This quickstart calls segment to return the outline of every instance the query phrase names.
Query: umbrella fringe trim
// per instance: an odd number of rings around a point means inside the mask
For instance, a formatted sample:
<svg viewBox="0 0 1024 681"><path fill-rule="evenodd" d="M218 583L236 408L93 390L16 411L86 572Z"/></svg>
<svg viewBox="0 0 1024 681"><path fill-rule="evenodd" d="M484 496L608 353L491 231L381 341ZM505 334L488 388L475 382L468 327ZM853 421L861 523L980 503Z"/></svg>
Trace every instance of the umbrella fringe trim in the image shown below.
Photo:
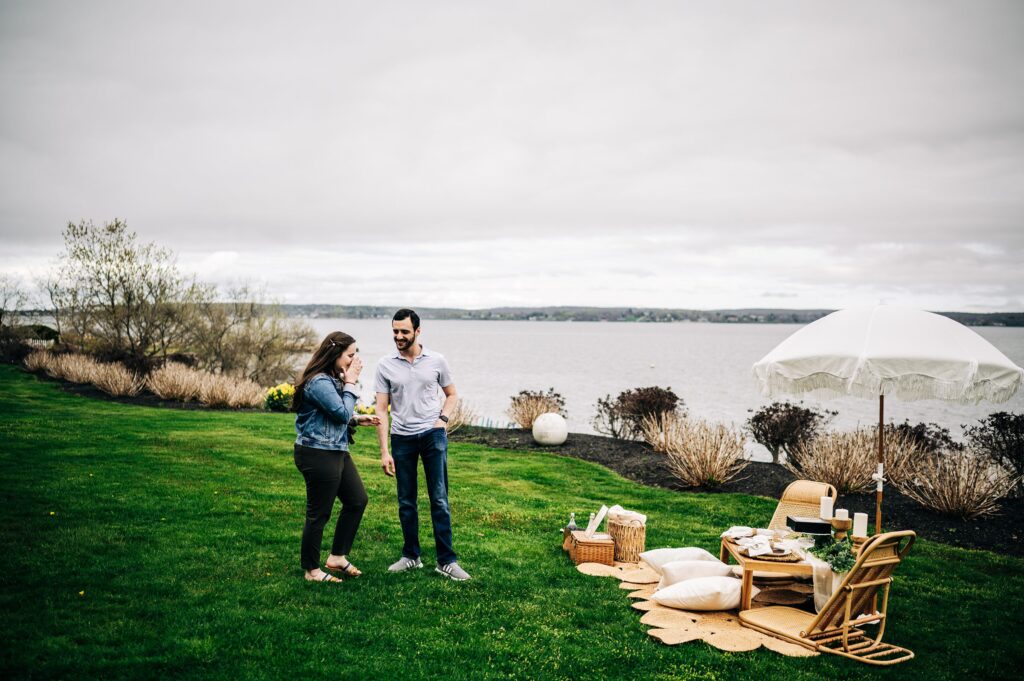
<svg viewBox="0 0 1024 681"><path fill-rule="evenodd" d="M909 375L894 379L883 379L873 376L859 376L851 380L826 373L818 373L796 379L792 379L777 373L770 373L761 380L762 393L769 397L775 397L785 394L798 394L816 391L826 391L842 395L852 395L869 399L882 395L893 395L904 401L914 401L928 399L936 399L974 404L984 400L996 403L1008 401L1016 392L1020 384L1020 376L1010 385L1000 385L990 381L977 382L965 387L963 383L946 381L923 375Z"/></svg>

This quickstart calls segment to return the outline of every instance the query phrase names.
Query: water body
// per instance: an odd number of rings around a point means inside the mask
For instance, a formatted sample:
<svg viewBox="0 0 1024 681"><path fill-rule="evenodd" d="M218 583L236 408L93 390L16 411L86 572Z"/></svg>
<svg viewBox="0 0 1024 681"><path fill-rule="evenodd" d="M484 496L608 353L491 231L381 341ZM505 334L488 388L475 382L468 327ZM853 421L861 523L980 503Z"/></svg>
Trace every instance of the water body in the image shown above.
<svg viewBox="0 0 1024 681"><path fill-rule="evenodd" d="M480 417L494 424L508 423L506 412L511 397L522 390L545 390L551 386L565 397L570 431L591 434L596 400L607 394L614 396L627 389L655 385L670 388L683 399L691 415L741 426L752 410L771 402L760 395L749 367L797 329L799 325L682 323L650 324L626 323L424 320L421 342L447 356L460 395L471 404ZM886 420L939 423L959 435L963 424L970 424L994 411L1024 412L1024 389L1004 404L961 405L933 400L905 403L893 398L886 401ZM378 358L394 350L388 319L306 319L322 335L337 329L353 335L358 341L365 366L360 395L369 405L373 399L373 374ZM877 423L878 401L850 397L826 398L804 396L805 405L840 411L832 426L842 429ZM974 327L976 331L1019 365L1024 366L1024 328Z"/></svg>

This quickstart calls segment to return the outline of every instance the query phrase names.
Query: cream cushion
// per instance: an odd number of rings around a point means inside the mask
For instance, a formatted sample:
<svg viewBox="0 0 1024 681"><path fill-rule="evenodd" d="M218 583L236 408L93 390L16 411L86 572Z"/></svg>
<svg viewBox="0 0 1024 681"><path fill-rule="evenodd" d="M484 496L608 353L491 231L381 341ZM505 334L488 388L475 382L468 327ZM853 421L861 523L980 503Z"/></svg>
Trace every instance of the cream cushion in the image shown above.
<svg viewBox="0 0 1024 681"><path fill-rule="evenodd" d="M732 567L719 561L695 560L684 560L667 563L662 566L662 577L658 588L664 588L686 580L704 577L719 576L730 576L732 572Z"/></svg>
<svg viewBox="0 0 1024 681"><path fill-rule="evenodd" d="M640 554L640 558L660 574L662 573L662 566L668 563L678 561L713 561L720 562L718 558L701 548L690 547L686 548L665 548L648 551Z"/></svg>
<svg viewBox="0 0 1024 681"><path fill-rule="evenodd" d="M659 590L652 595L652 600L663 606L694 611L712 611L731 610L740 607L742 581L731 577L713 576L686 580ZM760 591L752 586L751 598Z"/></svg>

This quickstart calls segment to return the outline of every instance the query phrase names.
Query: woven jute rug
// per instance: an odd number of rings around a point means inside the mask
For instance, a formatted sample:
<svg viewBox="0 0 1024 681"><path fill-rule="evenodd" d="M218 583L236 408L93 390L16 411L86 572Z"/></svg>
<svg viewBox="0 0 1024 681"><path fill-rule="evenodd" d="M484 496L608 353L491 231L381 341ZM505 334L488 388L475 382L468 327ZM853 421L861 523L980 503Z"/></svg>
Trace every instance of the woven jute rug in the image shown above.
<svg viewBox="0 0 1024 681"><path fill-rule="evenodd" d="M576 567L581 573L593 576L615 577L621 581L642 585L655 584L660 581L660 575L645 563L625 563L617 562L613 565L607 565L596 563L582 563Z"/></svg>
<svg viewBox="0 0 1024 681"><path fill-rule="evenodd" d="M666 607L650 600L661 577L646 564L617 563L613 566L590 563L583 563L576 567L583 574L618 578L622 589L628 592L632 608L643 612L640 622L648 628L647 634L667 645L678 645L694 641L703 641L723 651L734 652L750 651L762 647L790 657L811 657L819 654L800 646L772 637L742 626L735 612L692 612ZM770 601L804 598L803 589L779 589L779 598L764 599ZM755 598L754 608L760 605Z"/></svg>

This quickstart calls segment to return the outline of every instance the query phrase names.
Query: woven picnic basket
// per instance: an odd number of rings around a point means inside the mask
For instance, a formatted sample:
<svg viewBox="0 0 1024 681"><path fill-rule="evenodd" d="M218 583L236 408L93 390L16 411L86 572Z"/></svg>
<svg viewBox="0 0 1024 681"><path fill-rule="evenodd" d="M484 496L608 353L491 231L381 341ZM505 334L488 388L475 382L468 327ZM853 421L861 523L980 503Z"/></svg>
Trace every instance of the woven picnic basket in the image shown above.
<svg viewBox="0 0 1024 681"><path fill-rule="evenodd" d="M576 564L591 562L609 565L613 565L615 561L614 554L614 542L610 539L587 538L583 530L572 531L569 553L572 560Z"/></svg>
<svg viewBox="0 0 1024 681"><path fill-rule="evenodd" d="M636 563L640 561L640 555L645 549L645 541L646 527L641 525L628 525L609 520L607 527L614 543L614 560L623 562Z"/></svg>

